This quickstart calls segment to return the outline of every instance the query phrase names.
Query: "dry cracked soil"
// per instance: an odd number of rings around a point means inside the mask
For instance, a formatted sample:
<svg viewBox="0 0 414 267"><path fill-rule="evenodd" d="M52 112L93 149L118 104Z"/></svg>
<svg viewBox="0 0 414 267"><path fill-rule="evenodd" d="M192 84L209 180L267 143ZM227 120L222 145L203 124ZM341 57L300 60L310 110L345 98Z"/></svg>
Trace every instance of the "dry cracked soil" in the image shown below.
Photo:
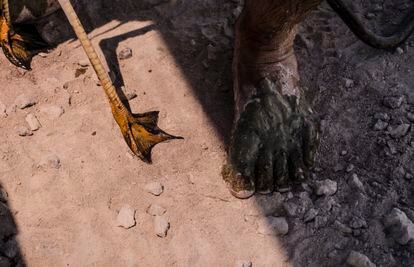
<svg viewBox="0 0 414 267"><path fill-rule="evenodd" d="M310 180L283 188L268 196L256 196L248 200L238 200L230 196L220 175L232 122L231 66L234 22L241 9L240 1L208 0L79 1L76 6L94 44L134 112L160 110L160 127L185 139L157 146L153 152L153 165L146 164L131 155L111 115L109 106L79 43L74 37L61 11L41 21L38 26L46 39L55 43L55 48L34 58L32 71L23 71L14 67L1 54L0 59L0 266L318 266L414 266L414 38L410 38L395 51L382 51L368 47L357 39L325 2L302 23L295 44L302 81L321 119L322 130L321 143L314 171ZM413 6L409 0L353 0L356 10L369 27L384 34L392 32Z"/></svg>

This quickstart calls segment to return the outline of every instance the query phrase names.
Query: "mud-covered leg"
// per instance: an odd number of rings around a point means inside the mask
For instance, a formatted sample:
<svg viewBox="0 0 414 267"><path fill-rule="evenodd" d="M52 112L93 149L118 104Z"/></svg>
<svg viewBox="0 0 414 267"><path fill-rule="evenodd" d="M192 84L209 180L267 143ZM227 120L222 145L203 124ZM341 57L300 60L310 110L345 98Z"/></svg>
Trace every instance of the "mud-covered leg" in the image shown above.
<svg viewBox="0 0 414 267"><path fill-rule="evenodd" d="M296 60L293 49L293 43L296 33L297 24L304 19L307 13L319 4L320 0L246 0L244 9L237 22L236 29L236 40L233 65L234 83L234 90L236 109L234 128L228 156L228 162L223 168L223 177L229 187L231 193L238 198L247 198L255 193L271 193L275 187L285 184L289 179L301 179L305 177L313 162L318 140L318 127L313 117L312 111L305 100L300 88Z"/></svg>

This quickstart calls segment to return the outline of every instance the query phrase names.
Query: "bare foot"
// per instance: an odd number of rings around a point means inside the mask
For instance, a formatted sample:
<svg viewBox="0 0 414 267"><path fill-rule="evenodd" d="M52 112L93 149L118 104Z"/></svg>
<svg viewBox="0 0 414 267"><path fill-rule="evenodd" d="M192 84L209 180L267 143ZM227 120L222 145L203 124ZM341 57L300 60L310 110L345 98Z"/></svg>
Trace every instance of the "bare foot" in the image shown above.
<svg viewBox="0 0 414 267"><path fill-rule="evenodd" d="M234 88L236 111L234 125L227 163L223 168L222 175L229 188L230 192L237 198L248 198L256 192L264 194L273 192L276 187L285 184L289 181L304 179L313 164L318 143L318 126L312 111L300 89L296 59L292 48L294 38L296 34L296 26L276 32L269 31L265 28L264 34L272 33L270 40L260 32L251 30L243 24L249 14L243 13L236 27L236 41L233 68L234 76Z"/></svg>

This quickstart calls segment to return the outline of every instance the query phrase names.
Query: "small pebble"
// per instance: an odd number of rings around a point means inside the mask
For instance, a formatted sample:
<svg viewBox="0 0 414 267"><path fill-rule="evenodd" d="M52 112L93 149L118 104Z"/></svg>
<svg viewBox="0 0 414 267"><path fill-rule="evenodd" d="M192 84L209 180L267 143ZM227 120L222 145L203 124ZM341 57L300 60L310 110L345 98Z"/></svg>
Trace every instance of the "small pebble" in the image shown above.
<svg viewBox="0 0 414 267"><path fill-rule="evenodd" d="M354 170L354 165L353 164L349 164L346 169L346 173L347 171L348 173Z"/></svg>
<svg viewBox="0 0 414 267"><path fill-rule="evenodd" d="M404 51L401 47L397 47L396 50L396 52L400 55L401 55L405 52Z"/></svg>
<svg viewBox="0 0 414 267"><path fill-rule="evenodd" d="M373 129L377 131L381 131L386 129L387 128L389 124L387 122L383 121L380 119L379 118L375 124L374 123Z"/></svg>
<svg viewBox="0 0 414 267"><path fill-rule="evenodd" d="M344 168L343 164L341 163L339 163L334 166L334 170L335 172L339 172L343 170Z"/></svg>
<svg viewBox="0 0 414 267"><path fill-rule="evenodd" d="M350 186L361 191L364 191L364 186L362 182L360 180L357 174L353 173L349 181Z"/></svg>
<svg viewBox="0 0 414 267"><path fill-rule="evenodd" d="M286 213L289 217L295 217L297 214L298 205L294 204L296 203L290 202L285 202L284 204L283 202L283 207Z"/></svg>
<svg viewBox="0 0 414 267"><path fill-rule="evenodd" d="M354 229L365 228L367 227L367 224L365 220L361 218L357 217L352 217L351 222L350 220L349 226Z"/></svg>
<svg viewBox="0 0 414 267"><path fill-rule="evenodd" d="M286 218L282 217L276 217L270 216L259 220L258 223L257 231L259 234L268 235L285 235L289 232L289 227Z"/></svg>
<svg viewBox="0 0 414 267"><path fill-rule="evenodd" d="M317 181L315 183L315 193L320 196L323 195L329 196L335 194L337 190L337 182L329 179L325 179L327 180Z"/></svg>
<svg viewBox="0 0 414 267"><path fill-rule="evenodd" d="M384 221L384 226L390 231L388 231L395 241L396 240L400 245L405 245L414 240L414 224L407 216L404 212L397 208L393 208L391 212L387 216Z"/></svg>
<svg viewBox="0 0 414 267"><path fill-rule="evenodd" d="M387 107L392 109L396 109L400 107L401 106L403 102L405 97L403 96L388 96L383 99L383 105Z"/></svg>
<svg viewBox="0 0 414 267"><path fill-rule="evenodd" d="M352 233L352 229L351 228L336 220L334 223L334 227L339 231L344 234L350 234Z"/></svg>
<svg viewBox="0 0 414 267"><path fill-rule="evenodd" d="M355 251L351 251L346 261L347 263L348 264L353 267L376 267L376 265L370 261L370 259L365 255Z"/></svg>
<svg viewBox="0 0 414 267"><path fill-rule="evenodd" d="M354 85L354 81L351 79L346 78L344 79L345 81L345 87L348 88L352 87Z"/></svg>
<svg viewBox="0 0 414 267"><path fill-rule="evenodd" d="M147 209L146 212L151 215L154 216L160 216L164 214L165 214L166 210L165 208L159 205L155 204L151 204Z"/></svg>
<svg viewBox="0 0 414 267"><path fill-rule="evenodd" d="M407 134L410 128L410 124L400 124L400 125L393 127L389 126L387 130L391 137L395 139L403 137Z"/></svg>
<svg viewBox="0 0 414 267"><path fill-rule="evenodd" d="M408 112L407 114L407 118L410 122L414 123L414 113L412 113ZM0 107L0 111L1 113L1 109Z"/></svg>
<svg viewBox="0 0 414 267"><path fill-rule="evenodd" d="M61 163L59 158L57 155L53 154L49 154L42 157L38 166L41 167L51 168L58 169L61 167Z"/></svg>
<svg viewBox="0 0 414 267"><path fill-rule="evenodd" d="M131 58L133 54L131 49L127 47L123 49L119 52L118 57L121 60L125 60Z"/></svg>
<svg viewBox="0 0 414 267"><path fill-rule="evenodd" d="M405 175L405 179L408 180L412 180L414 178L413 174L411 174L407 172Z"/></svg>
<svg viewBox="0 0 414 267"><path fill-rule="evenodd" d="M37 118L32 114L31 113L27 115L25 119L29 126L30 130L35 131L41 128L41 125Z"/></svg>
<svg viewBox="0 0 414 267"><path fill-rule="evenodd" d="M386 113L376 113L375 115L374 113L374 118L378 120L380 120L388 122L390 120L390 116Z"/></svg>
<svg viewBox="0 0 414 267"><path fill-rule="evenodd" d="M0 118L4 118L7 117L7 111L6 113L7 109L6 107L0 100Z"/></svg>
<svg viewBox="0 0 414 267"><path fill-rule="evenodd" d="M17 131L18 135L23 137L28 136L34 135L33 134L33 133L28 127L24 126L19 126L21 127L18 127Z"/></svg>
<svg viewBox="0 0 414 267"><path fill-rule="evenodd" d="M291 191L291 187L287 186L288 187L280 187L276 190L281 193L286 193L290 191Z"/></svg>
<svg viewBox="0 0 414 267"><path fill-rule="evenodd" d="M234 266L235 267L252 267L252 262L247 260L237 260Z"/></svg>
<svg viewBox="0 0 414 267"><path fill-rule="evenodd" d="M131 100L136 98L137 96L138 95L134 92L127 92L126 95L127 100Z"/></svg>
<svg viewBox="0 0 414 267"><path fill-rule="evenodd" d="M90 63L89 60L83 59L79 61L78 64L80 66L84 68L89 66Z"/></svg>
<svg viewBox="0 0 414 267"><path fill-rule="evenodd" d="M333 206L338 205L332 197L322 197L318 199L317 199L315 203L315 206L318 207L318 208L328 212L329 211L331 210Z"/></svg>
<svg viewBox="0 0 414 267"><path fill-rule="evenodd" d="M318 214L318 210L317 210L313 208L311 209L305 214L304 218L304 222L309 222L313 220Z"/></svg>
<svg viewBox="0 0 414 267"><path fill-rule="evenodd" d="M124 205L120 210L117 217L117 226L122 227L126 229L128 229L136 225L135 216L135 210L131 207L128 205Z"/></svg>
<svg viewBox="0 0 414 267"><path fill-rule="evenodd" d="M153 194L153 195L158 196L162 194L164 189L163 185L159 182L152 182L147 184L146 184L144 188L146 192Z"/></svg>
<svg viewBox="0 0 414 267"><path fill-rule="evenodd" d="M347 155L348 152L346 150L342 150L341 153L342 156Z"/></svg>
<svg viewBox="0 0 414 267"><path fill-rule="evenodd" d="M24 94L20 95L16 98L15 103L20 109L24 109L32 106L36 104L37 103L36 99L32 96L22 95Z"/></svg>
<svg viewBox="0 0 414 267"><path fill-rule="evenodd" d="M18 106L14 104L9 106L6 108L6 113L7 115L11 115L11 114L16 112L17 107Z"/></svg>
<svg viewBox="0 0 414 267"><path fill-rule="evenodd" d="M375 16L375 14L373 13L367 13L365 17L368 19L373 19Z"/></svg>
<svg viewBox="0 0 414 267"><path fill-rule="evenodd" d="M155 216L154 221L154 233L159 237L163 238L167 236L168 231L170 227L170 222L169 224L168 220L161 216Z"/></svg>
<svg viewBox="0 0 414 267"><path fill-rule="evenodd" d="M393 170L392 174L392 178L395 179L401 179L405 177L406 173L405 169L403 168L405 167L399 166Z"/></svg>
<svg viewBox="0 0 414 267"><path fill-rule="evenodd" d="M56 119L60 117L64 114L65 111L64 111L63 107L59 106L43 106L45 107L41 107L40 110L41 113L46 115L49 119Z"/></svg>

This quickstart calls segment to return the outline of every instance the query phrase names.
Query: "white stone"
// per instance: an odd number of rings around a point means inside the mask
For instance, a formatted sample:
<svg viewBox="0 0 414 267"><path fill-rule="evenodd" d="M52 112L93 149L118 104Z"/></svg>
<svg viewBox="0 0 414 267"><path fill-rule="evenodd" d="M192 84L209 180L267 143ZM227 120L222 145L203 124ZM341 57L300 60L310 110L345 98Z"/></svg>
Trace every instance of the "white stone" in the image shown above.
<svg viewBox="0 0 414 267"><path fill-rule="evenodd" d="M32 131L27 127L25 126L21 126L17 128L17 131L18 135L23 137L25 136L29 136L33 135Z"/></svg>
<svg viewBox="0 0 414 267"><path fill-rule="evenodd" d="M159 216L163 215L166 211L167 210L163 207L157 204L152 204L147 208L146 212L151 215L154 216Z"/></svg>
<svg viewBox="0 0 414 267"><path fill-rule="evenodd" d="M117 217L117 226L122 227L126 229L128 229L136 225L135 216L135 210L131 207L128 205L124 205L120 210Z"/></svg>
<svg viewBox="0 0 414 267"><path fill-rule="evenodd" d="M390 229L390 234L399 244L404 245L414 240L414 224L407 216L404 212L397 208L393 208L391 212L385 219L384 222L385 227Z"/></svg>
<svg viewBox="0 0 414 267"><path fill-rule="evenodd" d="M313 208L311 209L305 214L304 218L304 222L308 222L313 220L318 214L318 210L317 210Z"/></svg>
<svg viewBox="0 0 414 267"><path fill-rule="evenodd" d="M337 189L337 182L329 179L325 179L327 180L317 181L315 183L315 193L320 196L323 195L330 196L336 193Z"/></svg>
<svg viewBox="0 0 414 267"><path fill-rule="evenodd" d="M23 94L21 95L20 95L16 98L15 103L20 109L22 109L35 105L37 103L36 99L32 96L28 96Z"/></svg>
<svg viewBox="0 0 414 267"><path fill-rule="evenodd" d="M146 184L144 188L147 192L152 194L156 196L158 196L162 194L164 189L162 184L159 182L152 182L147 184Z"/></svg>
<svg viewBox="0 0 414 267"><path fill-rule="evenodd" d="M167 236L167 233L170 227L170 224L167 219L161 216L155 216L154 221L154 232L158 237L162 237L163 238Z"/></svg>
<svg viewBox="0 0 414 267"><path fill-rule="evenodd" d="M259 234L268 235L284 235L288 233L289 229L289 227L286 218L282 217L277 217L269 216L259 220L258 223L257 231Z"/></svg>
<svg viewBox="0 0 414 267"><path fill-rule="evenodd" d="M90 63L89 60L83 59L81 59L78 63L79 66L84 67L88 67Z"/></svg>
<svg viewBox="0 0 414 267"><path fill-rule="evenodd" d="M357 175L357 174L353 173L349 181L350 186L357 189L361 191L364 191L364 187L363 183L362 183Z"/></svg>
<svg viewBox="0 0 414 267"><path fill-rule="evenodd" d="M41 128L41 125L39 121L36 117L36 116L30 113L30 114L27 115L25 119L28 124L30 129L33 131L35 131Z"/></svg>

